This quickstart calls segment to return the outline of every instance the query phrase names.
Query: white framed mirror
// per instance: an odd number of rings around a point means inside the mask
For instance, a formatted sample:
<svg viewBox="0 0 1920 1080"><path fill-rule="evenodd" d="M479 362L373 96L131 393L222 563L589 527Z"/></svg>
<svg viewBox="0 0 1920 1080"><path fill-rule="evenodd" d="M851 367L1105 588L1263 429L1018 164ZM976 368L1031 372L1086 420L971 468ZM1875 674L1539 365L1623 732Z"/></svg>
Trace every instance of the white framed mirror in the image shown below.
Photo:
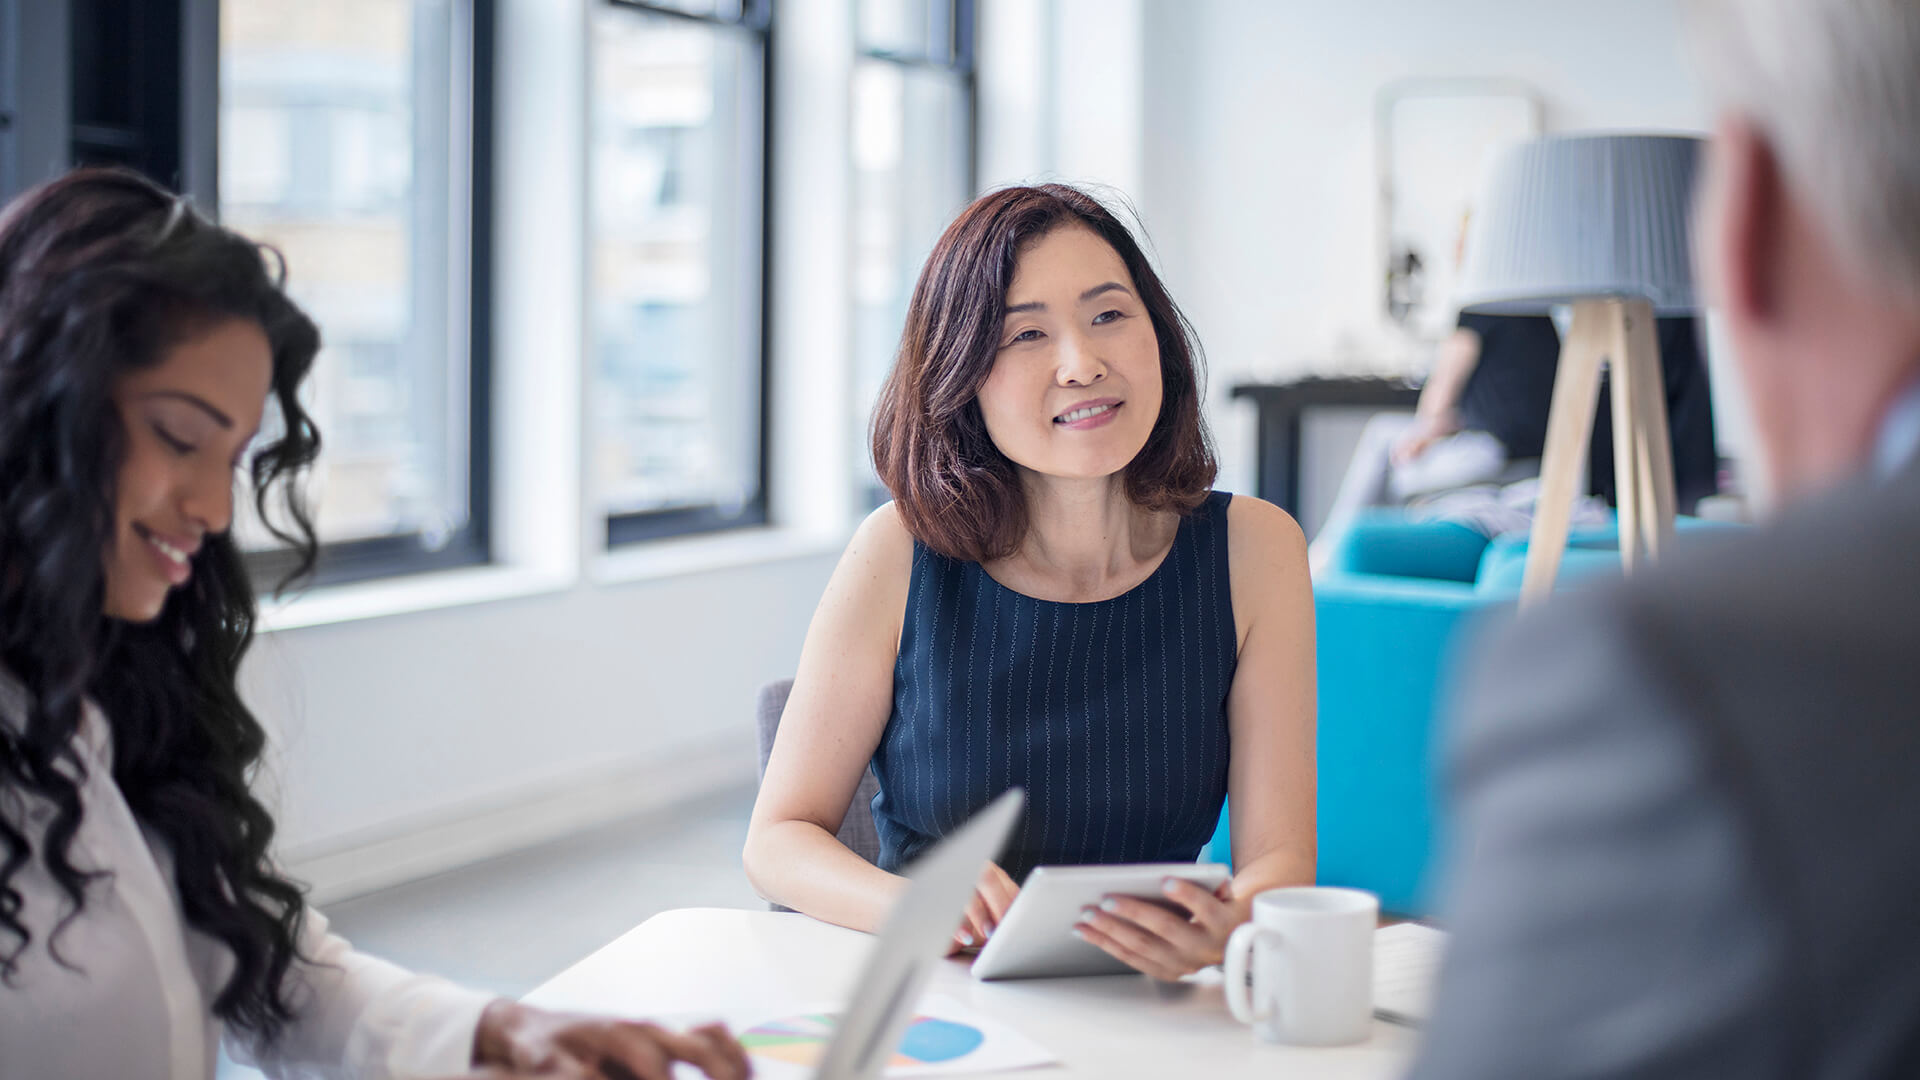
<svg viewBox="0 0 1920 1080"><path fill-rule="evenodd" d="M1423 340L1438 340L1452 330L1456 314L1452 300L1462 238L1478 186L1493 155L1506 146L1539 136L1544 126L1542 101L1527 84L1509 79L1430 79L1393 82L1379 91L1376 113L1376 154L1380 200L1379 230L1385 319L1392 325Z"/></svg>

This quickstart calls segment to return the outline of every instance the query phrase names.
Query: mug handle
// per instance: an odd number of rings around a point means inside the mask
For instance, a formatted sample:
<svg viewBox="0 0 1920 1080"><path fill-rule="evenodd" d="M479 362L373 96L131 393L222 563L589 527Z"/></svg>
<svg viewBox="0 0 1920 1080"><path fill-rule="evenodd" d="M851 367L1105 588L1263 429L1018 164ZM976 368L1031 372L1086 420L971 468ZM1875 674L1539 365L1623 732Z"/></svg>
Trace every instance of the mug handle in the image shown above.
<svg viewBox="0 0 1920 1080"><path fill-rule="evenodd" d="M1255 942L1263 928L1251 921L1236 928L1230 937L1225 950L1224 989L1227 1002L1233 1015L1239 1023L1251 1025L1266 1020L1270 1012L1270 998L1263 996L1258 1004L1250 1000L1250 960Z"/></svg>

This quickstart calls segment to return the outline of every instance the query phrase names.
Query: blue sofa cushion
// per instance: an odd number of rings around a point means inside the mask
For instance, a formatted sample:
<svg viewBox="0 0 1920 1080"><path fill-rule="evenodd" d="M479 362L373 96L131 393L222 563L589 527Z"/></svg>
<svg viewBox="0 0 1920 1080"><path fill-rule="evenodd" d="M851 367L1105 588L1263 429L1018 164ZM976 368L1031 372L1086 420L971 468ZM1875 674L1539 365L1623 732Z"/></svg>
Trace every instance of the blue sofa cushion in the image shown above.
<svg viewBox="0 0 1920 1080"><path fill-rule="evenodd" d="M1529 546L1523 540L1517 544L1499 543L1489 546L1480 564L1476 585L1476 591L1491 597L1517 595L1521 588ZM1608 548L1570 545L1563 553L1555 585L1557 590L1593 580L1619 576L1621 565L1619 551Z"/></svg>
<svg viewBox="0 0 1920 1080"><path fill-rule="evenodd" d="M1571 530L1556 579L1556 588L1573 587L1607 576L1617 577L1621 572L1617 525L1611 523L1601 526ZM1527 533L1515 533L1496 538L1488 544L1479 562L1476 578L1477 590L1490 597L1511 597L1519 593L1529 547ZM1738 525L1681 516L1674 521L1678 539L1743 527Z"/></svg>
<svg viewBox="0 0 1920 1080"><path fill-rule="evenodd" d="M1342 538L1330 568L1340 574L1359 574L1474 583L1489 539L1472 528L1450 521L1411 522L1398 510L1379 510L1362 515Z"/></svg>

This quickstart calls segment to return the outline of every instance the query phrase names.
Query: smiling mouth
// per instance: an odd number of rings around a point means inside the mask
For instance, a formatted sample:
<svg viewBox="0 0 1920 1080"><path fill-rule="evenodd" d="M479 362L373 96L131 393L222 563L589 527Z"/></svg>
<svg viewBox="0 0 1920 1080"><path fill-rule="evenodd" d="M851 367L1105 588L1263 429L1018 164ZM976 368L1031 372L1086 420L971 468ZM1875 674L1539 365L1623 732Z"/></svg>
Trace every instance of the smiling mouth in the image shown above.
<svg viewBox="0 0 1920 1080"><path fill-rule="evenodd" d="M1053 421L1056 424L1069 424L1101 415L1119 408L1119 403L1092 405L1073 410L1055 417Z"/></svg>
<svg viewBox="0 0 1920 1080"><path fill-rule="evenodd" d="M174 568L175 573L169 576L182 580L190 567L192 552L185 551L155 534L150 530L136 522L132 524L133 531L167 562Z"/></svg>

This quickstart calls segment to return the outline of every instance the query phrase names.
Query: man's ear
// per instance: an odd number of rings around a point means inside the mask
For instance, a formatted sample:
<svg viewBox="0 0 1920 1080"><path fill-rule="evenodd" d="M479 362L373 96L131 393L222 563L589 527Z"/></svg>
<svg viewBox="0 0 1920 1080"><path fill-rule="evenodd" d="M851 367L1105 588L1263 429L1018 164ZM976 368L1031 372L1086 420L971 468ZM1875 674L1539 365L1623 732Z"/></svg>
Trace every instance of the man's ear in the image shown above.
<svg viewBox="0 0 1920 1080"><path fill-rule="evenodd" d="M1718 300L1732 316L1763 324L1778 316L1783 248L1785 237L1786 192L1778 158L1768 139L1748 121L1734 116L1722 120L1714 142L1709 194L1712 216L1708 242Z"/></svg>

